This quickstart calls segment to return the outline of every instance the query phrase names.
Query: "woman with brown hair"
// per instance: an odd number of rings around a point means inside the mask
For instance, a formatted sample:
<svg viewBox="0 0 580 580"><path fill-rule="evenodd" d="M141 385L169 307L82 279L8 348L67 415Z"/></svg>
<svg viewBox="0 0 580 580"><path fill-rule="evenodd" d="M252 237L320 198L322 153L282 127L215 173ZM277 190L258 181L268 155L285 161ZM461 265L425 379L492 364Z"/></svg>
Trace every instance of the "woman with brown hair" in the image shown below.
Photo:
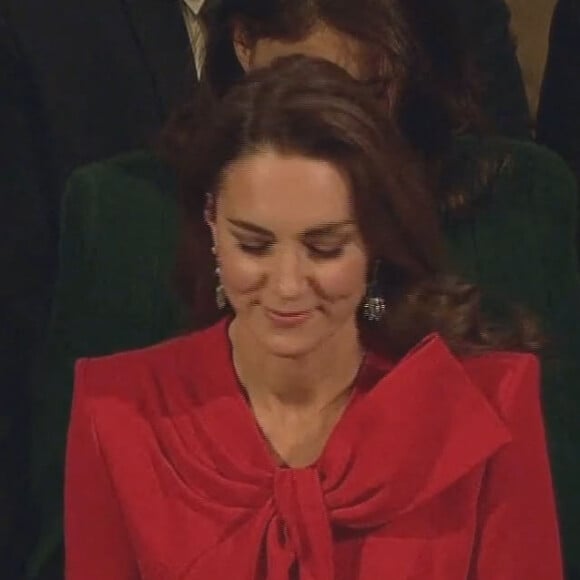
<svg viewBox="0 0 580 580"><path fill-rule="evenodd" d="M463 0L437 2L400 0L207 0L202 10L207 45L201 82L197 95L197 107L185 107L174 118L165 135L164 152L172 162L187 150L186 165L202 155L205 145L189 143L199 124L205 121L227 89L247 71L266 65L276 57L298 53L322 57L343 67L371 92L392 117L389 129L403 135L426 164L425 173L444 216L469 211L483 188L479 186L481 171L478 146L473 155L455 155L455 134L480 126L477 104L478 83L455 21L468 10ZM79 357L98 356L155 343L183 330L182 304L175 296L172 273L178 219L175 198L176 187L173 169L151 153L138 152L81 169L71 178L63 206L60 270L50 326L40 362L35 370L34 432L32 458L32 490L39 524L30 576L43 576L38 570L51 554L56 564L56 577L60 577L58 550L62 535L61 475L72 390L74 361ZM479 277L480 233L467 232L478 251L458 261L474 278L502 282L501 295L524 301L546 293L544 279L550 279L550 299L560 294L551 287L562 285L538 266L537 252L528 257L528 246L517 245L529 270L543 276L539 291L519 270L504 284L506 266L512 272L513 234L498 243L505 258L480 261L501 266ZM512 213L504 220L485 218L512 232ZM517 210L524 220L536 223L535 215ZM484 232L484 238L500 239L495 232ZM496 199L511 199L500 190ZM208 284L213 280L213 272L206 272ZM531 183L536 175L525 168ZM485 47L495 42L486 36Z"/></svg>
<svg viewBox="0 0 580 580"><path fill-rule="evenodd" d="M78 362L67 455L65 536L68 580L159 578L305 580L400 578L437 580L557 580L562 577L557 526L538 395L538 362L532 354L537 340L525 324L506 333L487 323L479 311L477 289L444 275L438 212L424 177L423 164L392 129L376 99L341 69L323 60L292 57L249 75L224 98L197 133L199 149L182 171L187 234L185 292L200 327L196 332L146 349Z"/></svg>

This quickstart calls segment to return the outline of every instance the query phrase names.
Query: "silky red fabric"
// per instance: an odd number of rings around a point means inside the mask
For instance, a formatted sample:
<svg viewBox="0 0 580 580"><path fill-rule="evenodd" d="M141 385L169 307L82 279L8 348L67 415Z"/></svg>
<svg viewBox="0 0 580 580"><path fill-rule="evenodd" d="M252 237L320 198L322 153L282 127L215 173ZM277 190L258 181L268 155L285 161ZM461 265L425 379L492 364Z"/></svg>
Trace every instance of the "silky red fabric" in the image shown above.
<svg viewBox="0 0 580 580"><path fill-rule="evenodd" d="M210 329L146 349L78 363L67 455L65 532L67 580L380 580L560 580L562 576L557 524L538 393L538 363L531 354L494 353L459 361L436 334L429 337L393 367L376 355L368 355L357 381L354 397L334 430L318 462L306 469L277 467L241 391L234 372L225 320Z"/></svg>

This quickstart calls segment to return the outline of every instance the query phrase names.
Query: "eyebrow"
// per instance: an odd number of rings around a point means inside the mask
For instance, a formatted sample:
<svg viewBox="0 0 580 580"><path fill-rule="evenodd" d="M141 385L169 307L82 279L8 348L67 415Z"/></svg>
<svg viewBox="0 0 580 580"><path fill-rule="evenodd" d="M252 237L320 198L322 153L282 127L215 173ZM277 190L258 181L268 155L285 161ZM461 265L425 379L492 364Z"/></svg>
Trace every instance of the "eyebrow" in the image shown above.
<svg viewBox="0 0 580 580"><path fill-rule="evenodd" d="M322 237L338 233L342 229L347 226L353 225L356 223L352 220L345 220L340 222L332 222L318 225L305 231L302 235L305 237ZM274 233L266 229L259 226L243 220L228 219L229 223L243 230L264 236L271 237L275 237Z"/></svg>

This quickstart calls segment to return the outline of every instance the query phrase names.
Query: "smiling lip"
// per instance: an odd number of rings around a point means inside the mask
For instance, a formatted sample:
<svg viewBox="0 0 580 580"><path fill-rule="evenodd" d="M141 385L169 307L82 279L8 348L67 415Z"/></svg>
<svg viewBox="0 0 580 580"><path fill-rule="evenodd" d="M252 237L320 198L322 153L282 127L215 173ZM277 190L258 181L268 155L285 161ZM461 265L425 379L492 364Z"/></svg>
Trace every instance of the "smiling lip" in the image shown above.
<svg viewBox="0 0 580 580"><path fill-rule="evenodd" d="M309 311L283 312L270 309L267 309L267 314L270 320L277 326L290 327L297 326L303 323L310 318L311 312Z"/></svg>

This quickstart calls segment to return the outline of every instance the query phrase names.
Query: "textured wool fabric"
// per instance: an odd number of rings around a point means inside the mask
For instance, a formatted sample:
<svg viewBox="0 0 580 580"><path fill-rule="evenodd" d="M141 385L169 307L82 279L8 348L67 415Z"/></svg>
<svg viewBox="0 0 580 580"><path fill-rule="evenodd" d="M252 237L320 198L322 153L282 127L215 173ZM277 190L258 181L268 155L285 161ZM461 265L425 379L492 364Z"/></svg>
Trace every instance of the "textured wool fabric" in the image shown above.
<svg viewBox="0 0 580 580"><path fill-rule="evenodd" d="M146 349L78 362L67 454L65 532L67 580L183 579L314 580L396 578L400 580L557 580L562 578L558 532L538 394L538 363L532 355L498 352L458 361L438 335L431 335L394 366L377 354L368 354L355 386L355 393L316 463L304 469L277 466L241 391L233 367L226 320L208 329Z"/></svg>

